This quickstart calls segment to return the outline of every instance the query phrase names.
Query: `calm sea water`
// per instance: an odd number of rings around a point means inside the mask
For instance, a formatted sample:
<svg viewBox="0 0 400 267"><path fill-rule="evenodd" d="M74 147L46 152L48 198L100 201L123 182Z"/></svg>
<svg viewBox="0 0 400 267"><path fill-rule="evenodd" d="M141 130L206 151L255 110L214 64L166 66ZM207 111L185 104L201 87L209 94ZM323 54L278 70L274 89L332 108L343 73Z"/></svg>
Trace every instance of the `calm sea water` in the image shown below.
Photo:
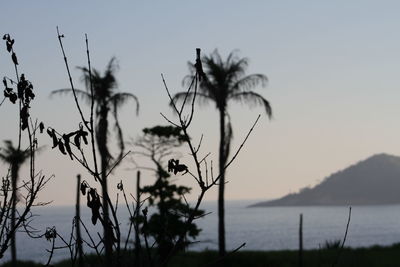
<svg viewBox="0 0 400 267"><path fill-rule="evenodd" d="M279 207L257 208L246 208L247 205L254 203L254 201L227 201L226 206L226 229L227 247L232 250L246 241L245 250L280 250L287 249L294 250L298 248L298 236L299 214L303 213L303 230L304 248L309 249L317 248L328 240L335 240L343 238L346 226L348 214L348 207ZM353 247L364 247L374 245L389 245L400 242L400 205L388 205L386 206L357 206L352 208L352 215L346 245ZM32 225L39 230L44 230L48 227L56 226L58 232L68 239L72 224L72 219L74 215L74 207L46 207L33 210L40 216L36 217ZM203 229L198 239L199 243L191 247L192 250L217 249L217 223L216 202L207 202L201 207L211 214L197 221L199 227ZM17 240L18 258L45 263L49 253L45 251L51 247L51 243L42 238L33 240L22 233L18 233ZM64 249L56 251L53 257L53 262L69 257L68 251ZM92 230L89 210L83 205L82 210L82 218ZM122 233L125 237L128 227L127 220L121 222ZM121 218L128 218L126 211L121 207L118 211ZM97 230L100 234L102 229L98 226ZM9 259L8 253L3 261Z"/></svg>

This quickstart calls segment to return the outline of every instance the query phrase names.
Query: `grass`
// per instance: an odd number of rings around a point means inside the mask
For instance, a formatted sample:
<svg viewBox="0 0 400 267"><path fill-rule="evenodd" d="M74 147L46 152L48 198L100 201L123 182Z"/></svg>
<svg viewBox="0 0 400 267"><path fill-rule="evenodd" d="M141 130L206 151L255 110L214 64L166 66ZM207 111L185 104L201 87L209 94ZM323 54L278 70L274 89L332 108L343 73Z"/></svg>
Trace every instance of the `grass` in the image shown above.
<svg viewBox="0 0 400 267"><path fill-rule="evenodd" d="M342 252L337 265L335 266L358 267L396 267L400 266L400 244L387 247L374 246L369 248L361 248L355 249L345 248ZM299 266L298 259L298 251L240 251L230 255L224 259L224 267L237 267L241 266L252 267L290 267ZM179 254L174 258L169 266L175 267L186 266L196 267L205 266L221 266L221 261L216 262L218 255L217 251L205 251L201 252L187 252ZM308 267L331 267L336 258L338 253L338 249L322 249L320 250L308 250L303 252L303 266ZM31 262L21 262L18 266L29 267L36 267L42 265ZM53 265L58 267L71 266L70 260L65 260ZM93 255L87 258L92 265L95 264L97 258ZM11 266L10 262L1 266Z"/></svg>
<svg viewBox="0 0 400 267"><path fill-rule="evenodd" d="M400 266L400 245L388 247L379 247L377 246L369 248L351 249L347 248L343 250L336 266L373 267L396 267ZM298 251L243 251L230 255L225 260L225 266L237 267L241 266L264 267L288 267L299 266L298 257ZM203 252L190 252L182 254L175 258L171 265L172 266L220 266L221 262L210 265L217 257L217 251L205 251ZM337 257L338 250L334 249L325 249L323 250L312 250L304 251L303 256L303 266L312 267L320 267L331 266Z"/></svg>

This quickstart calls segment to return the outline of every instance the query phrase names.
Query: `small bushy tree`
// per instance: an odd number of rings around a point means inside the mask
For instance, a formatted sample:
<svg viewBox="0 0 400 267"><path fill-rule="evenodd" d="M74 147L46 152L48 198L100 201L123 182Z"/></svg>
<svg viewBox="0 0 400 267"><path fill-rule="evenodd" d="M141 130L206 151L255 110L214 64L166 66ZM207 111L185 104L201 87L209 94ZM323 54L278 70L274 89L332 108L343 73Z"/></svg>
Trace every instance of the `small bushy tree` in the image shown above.
<svg viewBox="0 0 400 267"><path fill-rule="evenodd" d="M173 126L156 126L152 128L145 128L143 131L144 134L135 145L141 148L140 154L149 158L152 162L154 167L152 169L156 176L156 180L154 184L142 188L141 192L148 195L148 200L149 206L153 206L157 209L142 226L142 232L154 238L158 245L158 255L160 262L163 262L173 247L177 238L183 234L188 238L195 239L201 231L194 222L187 224L186 219L194 210L184 201L185 195L190 193L191 188L174 184L171 180L171 176L170 172L179 173L172 168L178 164L184 171L186 166L171 158L173 155L173 149L178 147L186 140L185 136L181 133L181 129ZM166 158L170 158L168 165L168 172L166 169ZM196 216L200 216L205 212L198 210ZM191 243L187 240L185 246Z"/></svg>

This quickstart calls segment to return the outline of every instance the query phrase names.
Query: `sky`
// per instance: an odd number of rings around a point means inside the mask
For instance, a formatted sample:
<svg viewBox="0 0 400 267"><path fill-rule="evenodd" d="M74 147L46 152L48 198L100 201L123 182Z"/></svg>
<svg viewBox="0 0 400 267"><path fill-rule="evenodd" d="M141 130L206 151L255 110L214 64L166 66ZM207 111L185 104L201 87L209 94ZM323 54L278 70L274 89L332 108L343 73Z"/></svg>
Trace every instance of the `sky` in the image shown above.
<svg viewBox="0 0 400 267"><path fill-rule="evenodd" d="M239 145L259 113L262 117L239 156L227 173L226 200L245 199L263 200L279 197L307 186L314 186L326 176L377 153L400 155L400 89L400 38L398 32L400 3L396 1L200 1L57 1L44 0L40 1L9 1L3 5L0 20L0 34L9 33L15 40L14 48L18 56L20 70L33 83L37 97L32 105L31 116L62 132L75 130L79 122L79 115L70 96L49 98L51 90L69 87L68 78L57 38L56 25L65 36L63 40L74 81L78 88L85 88L80 81L81 73L74 66L86 66L86 55L84 33L88 34L92 66L102 72L113 55L118 59L119 69L116 75L120 90L135 94L140 100L140 115L136 117L133 102L123 107L119 115L127 141L137 138L143 128L168 123L161 117L160 112L176 120L168 104L168 97L163 86L160 74L164 75L172 93L185 89L180 82L188 72L187 62L195 58L195 48L199 47L205 55L217 49L224 58L237 48L240 56L248 58L250 62L247 74L260 73L267 75L269 82L267 87L254 89L269 100L273 109L273 119L269 121L262 108L230 103L229 107L234 131L233 152ZM51 140L44 135L39 137L39 143L48 148L38 156L37 167L45 174L55 176L39 197L43 201L53 200L54 205L74 205L77 172L92 185L94 180L76 163L51 148ZM197 108L191 132L194 140L204 134L202 150L203 155L209 152L216 166L218 159L218 114L213 104ZM0 140L17 140L17 107L5 102L0 108ZM135 166L129 157L109 181L111 193L116 194L116 185L121 179L134 193ZM13 66L3 43L0 47L0 75L14 77ZM188 176L176 177L175 182L195 187L189 199L197 199L196 183ZM142 184L151 184L154 180L151 173L143 172ZM206 200L216 200L218 191L215 187L206 196ZM188 150L182 150L182 161L191 166ZM134 160L143 165L149 164L143 159L133 155ZM0 175L5 175L7 166L1 164ZM114 156L117 152L115 143L111 145ZM22 179L26 174L26 166L21 173ZM89 111L82 103L84 112Z"/></svg>

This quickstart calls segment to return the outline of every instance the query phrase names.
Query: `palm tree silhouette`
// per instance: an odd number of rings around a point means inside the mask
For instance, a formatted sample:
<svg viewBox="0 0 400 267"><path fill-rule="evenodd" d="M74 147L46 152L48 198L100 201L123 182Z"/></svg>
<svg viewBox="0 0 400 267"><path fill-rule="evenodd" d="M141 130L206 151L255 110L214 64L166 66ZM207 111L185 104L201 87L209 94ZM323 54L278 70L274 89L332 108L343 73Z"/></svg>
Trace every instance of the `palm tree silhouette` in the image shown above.
<svg viewBox="0 0 400 267"><path fill-rule="evenodd" d="M111 166L114 167L119 164L125 148L124 144L123 133L118 120L118 109L130 99L134 100L136 104L136 114L138 114L139 108L139 103L137 97L131 93L121 92L116 92L118 85L115 77L115 73L118 67L115 56L109 62L103 75L98 71L93 68L91 78L89 70L85 67L78 67L83 73L82 79L85 85L87 91L75 89L76 95L87 101L89 105L91 102L91 84L92 84L95 109L96 127L95 125L96 140L101 162L101 182L103 198L103 203L104 221L109 223L109 206L105 196L108 196L107 178L107 174ZM108 148L109 126L109 114L111 111L115 124L115 129L117 134L119 149L120 149L118 157L111 163L112 157ZM106 233L108 227L104 227L106 248L106 254L110 255L112 248L108 239L111 235ZM65 89L54 90L50 95L63 94L73 94L72 89Z"/></svg>
<svg viewBox="0 0 400 267"><path fill-rule="evenodd" d="M224 203L225 167L229 154L232 135L232 129L228 112L228 103L233 101L250 105L260 105L264 107L267 115L271 118L272 114L272 110L268 101L262 96L252 90L259 85L265 87L268 80L266 76L262 74L258 74L244 75L248 65L248 59L238 57L236 51L231 52L225 61L221 57L217 50L216 50L208 56L202 56L202 64L206 75L206 79L202 79L196 96L200 103L214 102L219 113L220 134L219 155L219 169L220 173L218 206L219 226L218 224L219 251L220 255L226 254L225 241ZM194 64L189 62L189 70L192 73L184 78L183 84L188 85L192 81L196 68ZM179 92L173 96L173 101L183 100L188 92ZM187 98L192 98L195 92L190 92ZM190 104L190 101L185 102Z"/></svg>
<svg viewBox="0 0 400 267"><path fill-rule="evenodd" d="M15 229L16 217L16 206L18 198L17 195L17 185L19 174L19 170L22 165L30 156L30 150L25 150L23 151L19 149L14 147L11 140L5 140L4 142L5 146L0 150L0 160L7 164L9 164L11 168L11 186L12 191L11 220L11 229ZM13 231L11 239L11 251L12 265L16 267L16 246L15 231Z"/></svg>

